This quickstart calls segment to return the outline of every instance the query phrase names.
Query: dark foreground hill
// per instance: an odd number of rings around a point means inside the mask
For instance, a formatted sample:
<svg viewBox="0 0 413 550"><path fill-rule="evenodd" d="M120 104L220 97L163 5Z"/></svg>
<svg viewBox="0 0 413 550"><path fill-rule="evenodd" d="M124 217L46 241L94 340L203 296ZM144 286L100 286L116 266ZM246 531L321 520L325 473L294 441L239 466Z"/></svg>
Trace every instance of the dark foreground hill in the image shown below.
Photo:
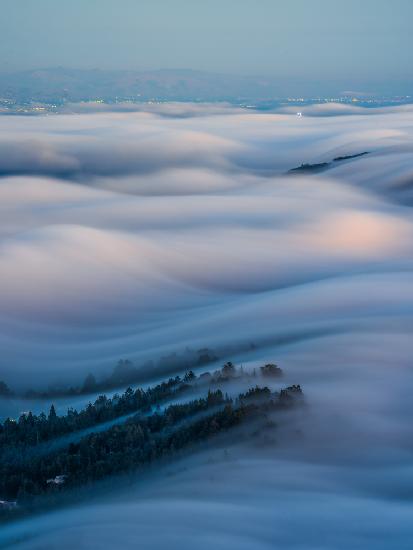
<svg viewBox="0 0 413 550"><path fill-rule="evenodd" d="M39 499L59 494L116 475L145 467L162 458L173 457L177 452L208 440L237 426L253 422L262 427L270 423L273 430L272 416L301 404L302 391L299 385L293 385L275 392L265 385L253 385L242 369L238 369L231 363L226 363L216 378L209 373L197 377L190 371L182 380L178 377L146 390L128 388L123 395L116 395L111 399L102 396L79 412L70 409L66 415L58 416L52 406L48 415L25 413L16 421L8 418L0 427L0 517L6 518L28 511ZM249 389L234 396L224 393L218 386L232 380L238 383L247 381ZM260 382L283 375L276 365L269 364L260 368L259 380L255 372L251 377ZM181 401L187 393L188 399ZM170 404L164 402L169 397Z"/></svg>

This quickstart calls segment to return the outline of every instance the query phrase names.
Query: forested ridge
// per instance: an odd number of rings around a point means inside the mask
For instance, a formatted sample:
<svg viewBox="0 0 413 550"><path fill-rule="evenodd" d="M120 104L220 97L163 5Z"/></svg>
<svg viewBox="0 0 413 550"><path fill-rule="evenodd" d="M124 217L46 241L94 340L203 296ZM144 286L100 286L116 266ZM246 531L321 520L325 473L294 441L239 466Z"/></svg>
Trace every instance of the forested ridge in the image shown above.
<svg viewBox="0 0 413 550"><path fill-rule="evenodd" d="M148 465L160 458L170 456L175 452L208 439L213 436L249 420L263 418L269 413L288 408L299 402L302 394L300 386L290 386L278 392L272 392L268 387L256 385L234 397L230 397L219 388L214 387L218 378L222 381L243 376L243 369L237 370L233 363L228 363L214 376L199 376L198 380L208 378L208 388L203 397L180 403L169 404L162 409L158 405L167 397L180 395L198 379L193 372L187 373L183 379L177 377L145 390L128 388L123 394L110 399L102 395L95 402L79 412L70 409L65 416L58 416L52 405L48 417L44 414L37 416L28 413L21 416L17 422L8 418L0 427L1 448L0 457L0 497L3 501L3 511L10 513L11 509L23 507L36 497L69 489ZM33 452L45 441L53 441L64 435L124 414L133 413L116 425L100 431L93 431L55 449L47 449L39 453ZM274 365L266 365L261 370L262 376L279 376L281 371Z"/></svg>
<svg viewBox="0 0 413 550"><path fill-rule="evenodd" d="M215 362L218 358L215 352L207 348L203 348L195 351L187 348L183 353L171 353L161 357L156 361L148 360L139 365L128 359L119 360L110 373L102 376L99 380L93 373L88 373L83 382L77 385L68 385L56 383L52 384L46 389L41 390L32 388L21 391L11 388L5 380L0 380L0 397L16 397L30 399L47 399L68 396L86 395L98 392L106 392L130 385L134 385L144 382L149 373L157 372L163 376L165 372L186 371Z"/></svg>
<svg viewBox="0 0 413 550"><path fill-rule="evenodd" d="M123 394L116 394L111 398L101 394L93 403L89 403L84 409L78 411L73 408L69 408L67 414L58 417L53 404L47 416L44 412L37 416L29 412L21 414L18 420L8 418L0 427L0 449L10 445L17 447L24 445L35 445L77 431L86 429L138 411L149 413L152 408L170 400L177 399L193 389L219 386L237 378L243 378L256 379L256 373L246 373L242 368L238 368L229 361L220 369L213 373L205 372L198 376L192 371L188 371L182 378L178 376L145 389L141 388L134 389L128 387ZM282 375L281 369L274 364L268 364L260 368L260 374L264 377L278 377Z"/></svg>

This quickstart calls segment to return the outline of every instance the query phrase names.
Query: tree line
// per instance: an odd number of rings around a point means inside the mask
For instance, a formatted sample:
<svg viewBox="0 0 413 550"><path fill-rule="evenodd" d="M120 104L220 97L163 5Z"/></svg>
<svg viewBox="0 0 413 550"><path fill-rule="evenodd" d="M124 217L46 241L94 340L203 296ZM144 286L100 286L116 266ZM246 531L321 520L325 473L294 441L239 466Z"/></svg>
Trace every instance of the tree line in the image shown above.
<svg viewBox="0 0 413 550"><path fill-rule="evenodd" d="M157 406L168 400L176 398L192 389L195 383L208 384L212 387L222 384L235 378L240 378L247 375L242 368L238 368L231 362L227 362L224 366L213 373L205 372L198 376L192 371L188 371L183 377L177 376L147 389L139 388L135 390L129 387L123 394L115 394L111 399L102 394L93 402L80 411L70 407L66 414L61 416L57 415L53 404L48 414L42 413L36 416L30 412L21 414L18 420L7 418L4 423L0 423L0 457L3 451L8 445L19 446L35 445L62 436L107 422L131 413L140 411L147 413L151 411L152 407ZM279 376L282 372L280 368L272 364L267 364L259 369L264 376Z"/></svg>
<svg viewBox="0 0 413 550"><path fill-rule="evenodd" d="M0 397L21 397L29 399L47 399L55 397L82 395L107 391L132 384L142 382L145 373L164 372L168 370L186 370L208 364L218 360L216 353L206 347L198 350L187 349L181 353L171 353L161 357L157 361L149 360L138 366L128 359L119 360L110 374L98 380L93 373L89 373L81 384L72 386L55 384L44 390L28 389L24 393L20 393L10 388L6 381L0 381Z"/></svg>
<svg viewBox="0 0 413 550"><path fill-rule="evenodd" d="M266 387L255 386L233 400L224 395L220 389L210 390L205 397L182 404L169 405L163 412L156 412L148 416L137 414L120 424L98 433L93 433L83 437L76 442L42 456L34 457L27 453L27 459L23 459L18 446L14 446L10 440L7 444L8 451L7 458L0 459L0 498L17 501L23 505L33 497L95 481L122 472L147 465L155 460L173 453L190 445L201 441L250 419L294 405L302 394L300 386L291 386L274 394Z"/></svg>

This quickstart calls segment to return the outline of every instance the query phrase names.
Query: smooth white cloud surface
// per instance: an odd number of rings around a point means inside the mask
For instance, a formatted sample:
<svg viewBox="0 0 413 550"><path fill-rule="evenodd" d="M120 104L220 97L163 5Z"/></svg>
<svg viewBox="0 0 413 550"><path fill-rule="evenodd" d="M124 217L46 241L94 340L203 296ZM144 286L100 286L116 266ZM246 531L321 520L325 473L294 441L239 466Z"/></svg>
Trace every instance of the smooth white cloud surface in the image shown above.
<svg viewBox="0 0 413 550"><path fill-rule="evenodd" d="M23 549L143 547L264 549L278 547L308 550L362 548L409 550L411 543L411 461L413 281L413 225L410 206L413 178L413 108L350 112L352 116L302 116L245 112L226 107L162 106L162 112L76 114L36 118L0 117L0 302L1 374L9 383L32 385L58 380L78 380L91 370L99 374L123 357L139 360L195 346L232 347L234 356L250 368L275 360L286 370L285 383L302 383L309 408L275 434L276 446L264 447L253 442L241 446L226 438L227 456L220 447L193 457L143 484L120 488L118 493L87 505L28 520L3 530L0 541ZM330 163L324 172L289 176L285 172L304 163ZM334 157L369 151L369 155L337 162ZM257 346L252 352L243 352L251 342ZM322 115L337 114L331 106Z"/></svg>

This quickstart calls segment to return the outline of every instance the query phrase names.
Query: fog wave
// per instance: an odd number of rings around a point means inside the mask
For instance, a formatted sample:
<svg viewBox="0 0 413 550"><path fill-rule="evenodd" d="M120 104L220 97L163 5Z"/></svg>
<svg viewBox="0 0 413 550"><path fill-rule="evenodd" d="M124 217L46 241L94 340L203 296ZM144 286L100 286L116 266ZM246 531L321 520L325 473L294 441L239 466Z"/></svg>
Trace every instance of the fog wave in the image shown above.
<svg viewBox="0 0 413 550"><path fill-rule="evenodd" d="M223 106L164 106L137 112L82 112L45 117L0 117L0 314L1 376L17 388L80 380L87 372L104 373L122 356L138 362L195 346L234 350L232 359L252 368L268 360L279 362L286 372L286 383L302 383L310 412L292 420L284 432L274 432L275 444L265 448L253 441L243 444L230 440L173 465L154 476L96 500L9 526L1 538L6 546L23 538L16 548L97 548L172 547L345 549L349 548L410 549L412 492L411 471L413 434L411 424L413 293L412 151L413 107L367 110L336 107L312 108L299 117L292 113L260 113ZM291 176L290 168L326 162L323 171L304 170Z"/></svg>

